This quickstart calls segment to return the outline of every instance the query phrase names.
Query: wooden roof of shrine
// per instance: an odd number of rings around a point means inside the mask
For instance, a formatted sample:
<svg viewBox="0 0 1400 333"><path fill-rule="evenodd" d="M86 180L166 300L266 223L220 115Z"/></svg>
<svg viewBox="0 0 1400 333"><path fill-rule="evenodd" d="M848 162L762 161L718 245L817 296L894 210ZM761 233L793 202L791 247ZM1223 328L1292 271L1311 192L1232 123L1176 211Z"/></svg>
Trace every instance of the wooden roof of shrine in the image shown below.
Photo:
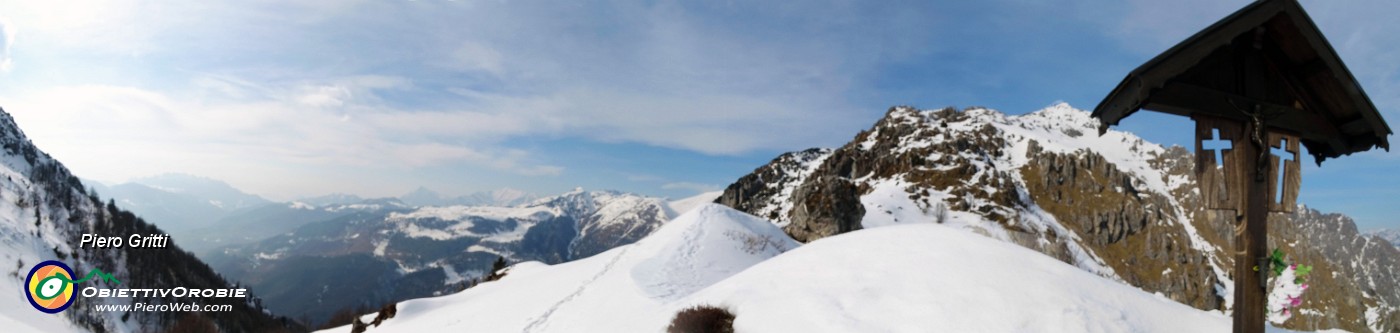
<svg viewBox="0 0 1400 333"><path fill-rule="evenodd" d="M1308 15L1295 0L1261 0L1253 3L1206 28L1135 69L1094 109L1093 116L1101 121L1100 133L1140 109L1183 115L1203 114L1245 121L1250 113L1262 114L1267 127L1298 135L1316 162L1378 147L1389 149L1387 136L1393 133L1368 96Z"/></svg>

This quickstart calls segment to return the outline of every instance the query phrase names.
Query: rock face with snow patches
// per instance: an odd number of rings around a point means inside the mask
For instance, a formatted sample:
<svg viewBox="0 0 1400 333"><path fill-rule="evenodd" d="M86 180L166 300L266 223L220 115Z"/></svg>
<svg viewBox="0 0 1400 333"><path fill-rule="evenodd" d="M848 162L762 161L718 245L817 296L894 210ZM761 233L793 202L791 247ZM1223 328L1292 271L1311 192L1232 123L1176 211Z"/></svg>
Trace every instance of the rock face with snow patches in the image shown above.
<svg viewBox="0 0 1400 333"><path fill-rule="evenodd" d="M1201 209L1190 151L1179 147L1165 148L1119 130L1096 136L1098 123L1087 112L1060 104L1026 115L1010 116L985 108L926 110L895 106L870 129L857 134L853 141L835 150L810 150L785 154L730 185L716 202L768 219L802 242L860 229L908 223L943 223L1029 248L1101 276L1126 283L1200 309L1230 309L1232 298L1232 216ZM1350 221L1316 219L1316 212L1305 209L1293 216L1273 215L1269 236L1297 261L1319 267L1313 286L1327 284L1328 290L1316 289L1305 295L1302 311L1283 326L1302 329L1395 330L1400 324L1400 295L1392 287L1400 283L1400 256L1383 256L1385 251L1358 234Z"/></svg>

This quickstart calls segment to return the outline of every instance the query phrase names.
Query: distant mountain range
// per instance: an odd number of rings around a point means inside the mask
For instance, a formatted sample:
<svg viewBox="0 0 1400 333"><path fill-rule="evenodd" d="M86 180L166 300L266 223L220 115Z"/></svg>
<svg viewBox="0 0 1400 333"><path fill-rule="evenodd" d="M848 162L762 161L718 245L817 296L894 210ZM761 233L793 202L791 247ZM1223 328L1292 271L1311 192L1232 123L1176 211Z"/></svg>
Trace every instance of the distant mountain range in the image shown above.
<svg viewBox="0 0 1400 333"><path fill-rule="evenodd" d="M513 206L454 205L450 206L412 206L395 199L317 206L299 202L261 208L261 218L241 222L223 221L229 225L259 225L240 229L269 228L286 221L313 221L251 243L225 246L205 255L218 271L259 291L272 311L322 324L338 311L359 308L374 308L386 303L456 291L460 284L486 275L492 262L503 256L508 262L535 261L558 263L591 256L642 238L676 215L675 208L684 209L714 198L718 193L699 199L670 203L665 200L612 191L577 190ZM256 239L265 235L247 235L243 240ZM211 233L209 237L232 235L228 233ZM305 286L319 286L309 292Z"/></svg>
<svg viewBox="0 0 1400 333"><path fill-rule="evenodd" d="M108 196L119 206L132 211L146 220L170 232L176 241L195 253L202 254L224 245L250 242L294 230L304 224L340 217L357 208L371 207L365 205L395 206L405 208L425 206L446 206L453 205L509 207L528 203L539 198L533 194L509 188L479 192L457 197L448 197L422 187L395 198L365 198L350 194L333 194L296 200L289 203L273 202L256 195L244 192L222 181L187 174L170 173L135 179L111 186L93 181L85 182L101 195ZM323 209L304 209L309 207L317 207ZM334 206L342 208L326 210Z"/></svg>
<svg viewBox="0 0 1400 333"><path fill-rule="evenodd" d="M454 205L510 207L529 203L539 198L537 195L523 191L509 188L505 188L489 191L481 191L455 197L447 196L420 186L419 188L395 198L408 206L449 206ZM321 206L339 204L351 204L360 202L367 199L356 195L338 193L321 196L298 199L293 202L300 202L315 206Z"/></svg>
<svg viewBox="0 0 1400 333"><path fill-rule="evenodd" d="M477 192L457 197L448 197L423 187L419 187L413 191L398 197L404 203L415 206L448 206L455 205L508 207L526 204L538 199L536 195L515 189L505 188L489 191Z"/></svg>
<svg viewBox="0 0 1400 333"><path fill-rule="evenodd" d="M102 195L111 197L119 206L132 211L147 220L173 233L177 239L185 239L192 235L190 231L208 227L220 219L234 213L272 203L256 195L245 193L221 181L185 174L171 173L135 179L125 183L109 186L93 181L85 182Z"/></svg>

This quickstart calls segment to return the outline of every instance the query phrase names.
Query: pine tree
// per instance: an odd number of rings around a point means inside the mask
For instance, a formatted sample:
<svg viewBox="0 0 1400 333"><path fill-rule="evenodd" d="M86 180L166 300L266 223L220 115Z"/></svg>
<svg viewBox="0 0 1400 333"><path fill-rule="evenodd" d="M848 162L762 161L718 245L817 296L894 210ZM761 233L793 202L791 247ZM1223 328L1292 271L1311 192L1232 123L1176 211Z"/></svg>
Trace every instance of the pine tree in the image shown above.
<svg viewBox="0 0 1400 333"><path fill-rule="evenodd" d="M491 270L489 274L485 279L485 281L495 281L505 276L501 271L508 266L505 260L502 256L498 256L497 260L493 262Z"/></svg>
<svg viewBox="0 0 1400 333"><path fill-rule="evenodd" d="M506 268L507 265L505 260L502 256L498 256L498 259L493 263L492 268L492 273L497 272L505 268Z"/></svg>

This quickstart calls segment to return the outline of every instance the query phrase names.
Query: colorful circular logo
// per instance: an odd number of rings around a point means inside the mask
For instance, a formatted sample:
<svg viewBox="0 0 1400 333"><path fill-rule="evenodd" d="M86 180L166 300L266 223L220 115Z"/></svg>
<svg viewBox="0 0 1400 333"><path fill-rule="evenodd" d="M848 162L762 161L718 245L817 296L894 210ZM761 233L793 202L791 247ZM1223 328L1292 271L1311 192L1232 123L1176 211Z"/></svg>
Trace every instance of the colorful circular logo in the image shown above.
<svg viewBox="0 0 1400 333"><path fill-rule="evenodd" d="M74 274L71 268L62 262L50 260L42 262L32 268L26 279L26 294L29 301L36 309L46 313L58 313L68 308L74 302L74 287L72 282Z"/></svg>

